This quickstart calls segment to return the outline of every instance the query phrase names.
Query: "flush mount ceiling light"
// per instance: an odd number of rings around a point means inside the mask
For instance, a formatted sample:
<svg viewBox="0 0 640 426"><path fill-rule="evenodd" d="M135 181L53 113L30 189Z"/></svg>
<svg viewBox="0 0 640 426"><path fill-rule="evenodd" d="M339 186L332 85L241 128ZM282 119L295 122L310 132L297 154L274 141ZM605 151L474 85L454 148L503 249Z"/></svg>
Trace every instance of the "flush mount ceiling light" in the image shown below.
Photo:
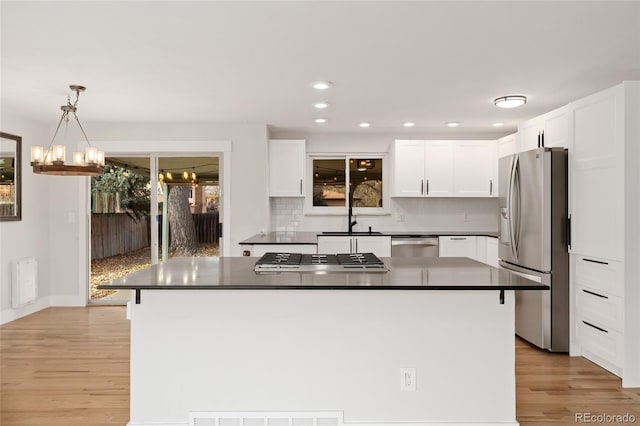
<svg viewBox="0 0 640 426"><path fill-rule="evenodd" d="M495 122L491 124L494 127L500 127L504 125L504 123L500 122Z"/></svg>
<svg viewBox="0 0 640 426"><path fill-rule="evenodd" d="M328 102L320 101L322 102L317 102L313 103L313 107L317 109L323 109L328 108L330 104Z"/></svg>
<svg viewBox="0 0 640 426"><path fill-rule="evenodd" d="M371 123L367 122L361 122L360 124L359 122L359 127L363 128L367 128L371 126Z"/></svg>
<svg viewBox="0 0 640 426"><path fill-rule="evenodd" d="M104 152L92 147L82 126L76 113L79 96L80 92L87 90L84 86L76 85L69 85L70 89L76 93L76 98L73 104L67 97L67 104L61 106L62 114L52 139L46 150L41 146L31 146L31 163L34 173L53 175L86 176L93 176L102 174L104 165ZM84 152L73 152L72 165L65 164L66 154L66 146L61 144L54 145L54 142L63 121L65 122L65 136L70 118L70 114L72 114L82 133L88 146Z"/></svg>
<svg viewBox="0 0 640 426"><path fill-rule="evenodd" d="M328 120L325 118L315 118L314 121L315 123L322 124L327 122Z"/></svg>
<svg viewBox="0 0 640 426"><path fill-rule="evenodd" d="M448 122L445 124L449 127L458 127L461 123L457 121L450 121L452 122Z"/></svg>
<svg viewBox="0 0 640 426"><path fill-rule="evenodd" d="M403 125L405 127L411 127L415 126L415 123L413 122L404 122Z"/></svg>
<svg viewBox="0 0 640 426"><path fill-rule="evenodd" d="M314 89L319 90L325 90L329 89L333 85L331 82L327 81L318 81L311 83L311 85Z"/></svg>
<svg viewBox="0 0 640 426"><path fill-rule="evenodd" d="M527 103L527 97L520 95L511 95L507 96L501 97L494 99L495 106L502 108L513 108L521 106Z"/></svg>

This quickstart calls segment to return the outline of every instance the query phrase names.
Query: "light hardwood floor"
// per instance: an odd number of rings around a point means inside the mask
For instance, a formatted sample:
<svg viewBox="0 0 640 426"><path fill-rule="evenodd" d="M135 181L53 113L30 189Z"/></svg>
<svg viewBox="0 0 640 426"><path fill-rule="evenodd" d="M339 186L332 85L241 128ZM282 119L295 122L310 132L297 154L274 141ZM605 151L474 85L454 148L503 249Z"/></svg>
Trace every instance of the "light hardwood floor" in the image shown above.
<svg viewBox="0 0 640 426"><path fill-rule="evenodd" d="M124 308L99 306L86 308L50 308L0 327L0 425L5 426L77 426L126 425L129 419L129 327ZM518 339L516 343L517 417L521 425L529 426L553 423L564 425L575 424L575 413L607 414L612 415L629 413L635 416L636 424L640 425L640 389L622 389L620 379L583 358L543 352Z"/></svg>

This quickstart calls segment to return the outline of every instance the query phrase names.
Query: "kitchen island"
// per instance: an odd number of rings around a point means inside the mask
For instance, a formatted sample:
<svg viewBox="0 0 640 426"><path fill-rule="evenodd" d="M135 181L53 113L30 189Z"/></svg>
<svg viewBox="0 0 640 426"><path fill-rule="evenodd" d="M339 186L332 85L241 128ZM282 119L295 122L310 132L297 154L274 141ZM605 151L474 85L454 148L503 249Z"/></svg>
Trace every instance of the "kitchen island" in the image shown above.
<svg viewBox="0 0 640 426"><path fill-rule="evenodd" d="M100 287L110 289L134 289L138 299L127 306L131 325L131 425L319 425L412 423L417 425L454 424L517 424L515 415L514 318L514 290L548 290L547 286L466 258L385 258L389 272L343 272L319 273L290 272L257 274L252 270L256 258L174 258Z"/></svg>

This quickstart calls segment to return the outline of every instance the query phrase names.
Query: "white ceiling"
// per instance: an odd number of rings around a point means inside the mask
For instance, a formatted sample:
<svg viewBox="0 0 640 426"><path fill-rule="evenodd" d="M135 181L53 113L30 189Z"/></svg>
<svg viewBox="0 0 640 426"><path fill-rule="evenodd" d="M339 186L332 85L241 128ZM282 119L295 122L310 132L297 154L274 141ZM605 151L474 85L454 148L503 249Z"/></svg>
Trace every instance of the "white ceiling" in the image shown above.
<svg viewBox="0 0 640 426"><path fill-rule="evenodd" d="M640 2L513 1L427 2L331 2L327 1L249 2L92 2L15 2L2 0L1 6L1 107L54 126L71 84L84 84L89 90L81 95L78 113L83 122L199 122L268 124L277 130L328 132L405 132L400 123L409 120L417 122L412 132L455 132L496 133L490 122L505 121L505 135L522 121L624 80L640 79ZM494 97L518 93L528 96L529 104L516 110L501 110L492 105ZM331 80L335 86L324 94L313 90L309 84L316 80ZM317 100L328 100L333 106L321 113L310 107ZM446 129L445 121L462 121L459 129ZM330 120L322 126L312 122L319 115ZM372 127L365 130L356 125L361 121L371 121Z"/></svg>

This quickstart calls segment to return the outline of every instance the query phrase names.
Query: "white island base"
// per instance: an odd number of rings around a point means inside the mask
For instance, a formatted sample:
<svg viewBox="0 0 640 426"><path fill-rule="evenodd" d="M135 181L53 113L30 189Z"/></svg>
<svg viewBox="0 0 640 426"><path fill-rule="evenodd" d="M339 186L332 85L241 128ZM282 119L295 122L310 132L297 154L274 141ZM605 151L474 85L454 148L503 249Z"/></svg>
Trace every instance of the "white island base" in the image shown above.
<svg viewBox="0 0 640 426"><path fill-rule="evenodd" d="M507 289L503 305L496 290L312 290L159 290L141 290L141 304L130 303L131 335L131 416L129 425L293 426L370 425L518 425L515 415L514 292ZM416 391L401 390L401 368L416 368Z"/></svg>

